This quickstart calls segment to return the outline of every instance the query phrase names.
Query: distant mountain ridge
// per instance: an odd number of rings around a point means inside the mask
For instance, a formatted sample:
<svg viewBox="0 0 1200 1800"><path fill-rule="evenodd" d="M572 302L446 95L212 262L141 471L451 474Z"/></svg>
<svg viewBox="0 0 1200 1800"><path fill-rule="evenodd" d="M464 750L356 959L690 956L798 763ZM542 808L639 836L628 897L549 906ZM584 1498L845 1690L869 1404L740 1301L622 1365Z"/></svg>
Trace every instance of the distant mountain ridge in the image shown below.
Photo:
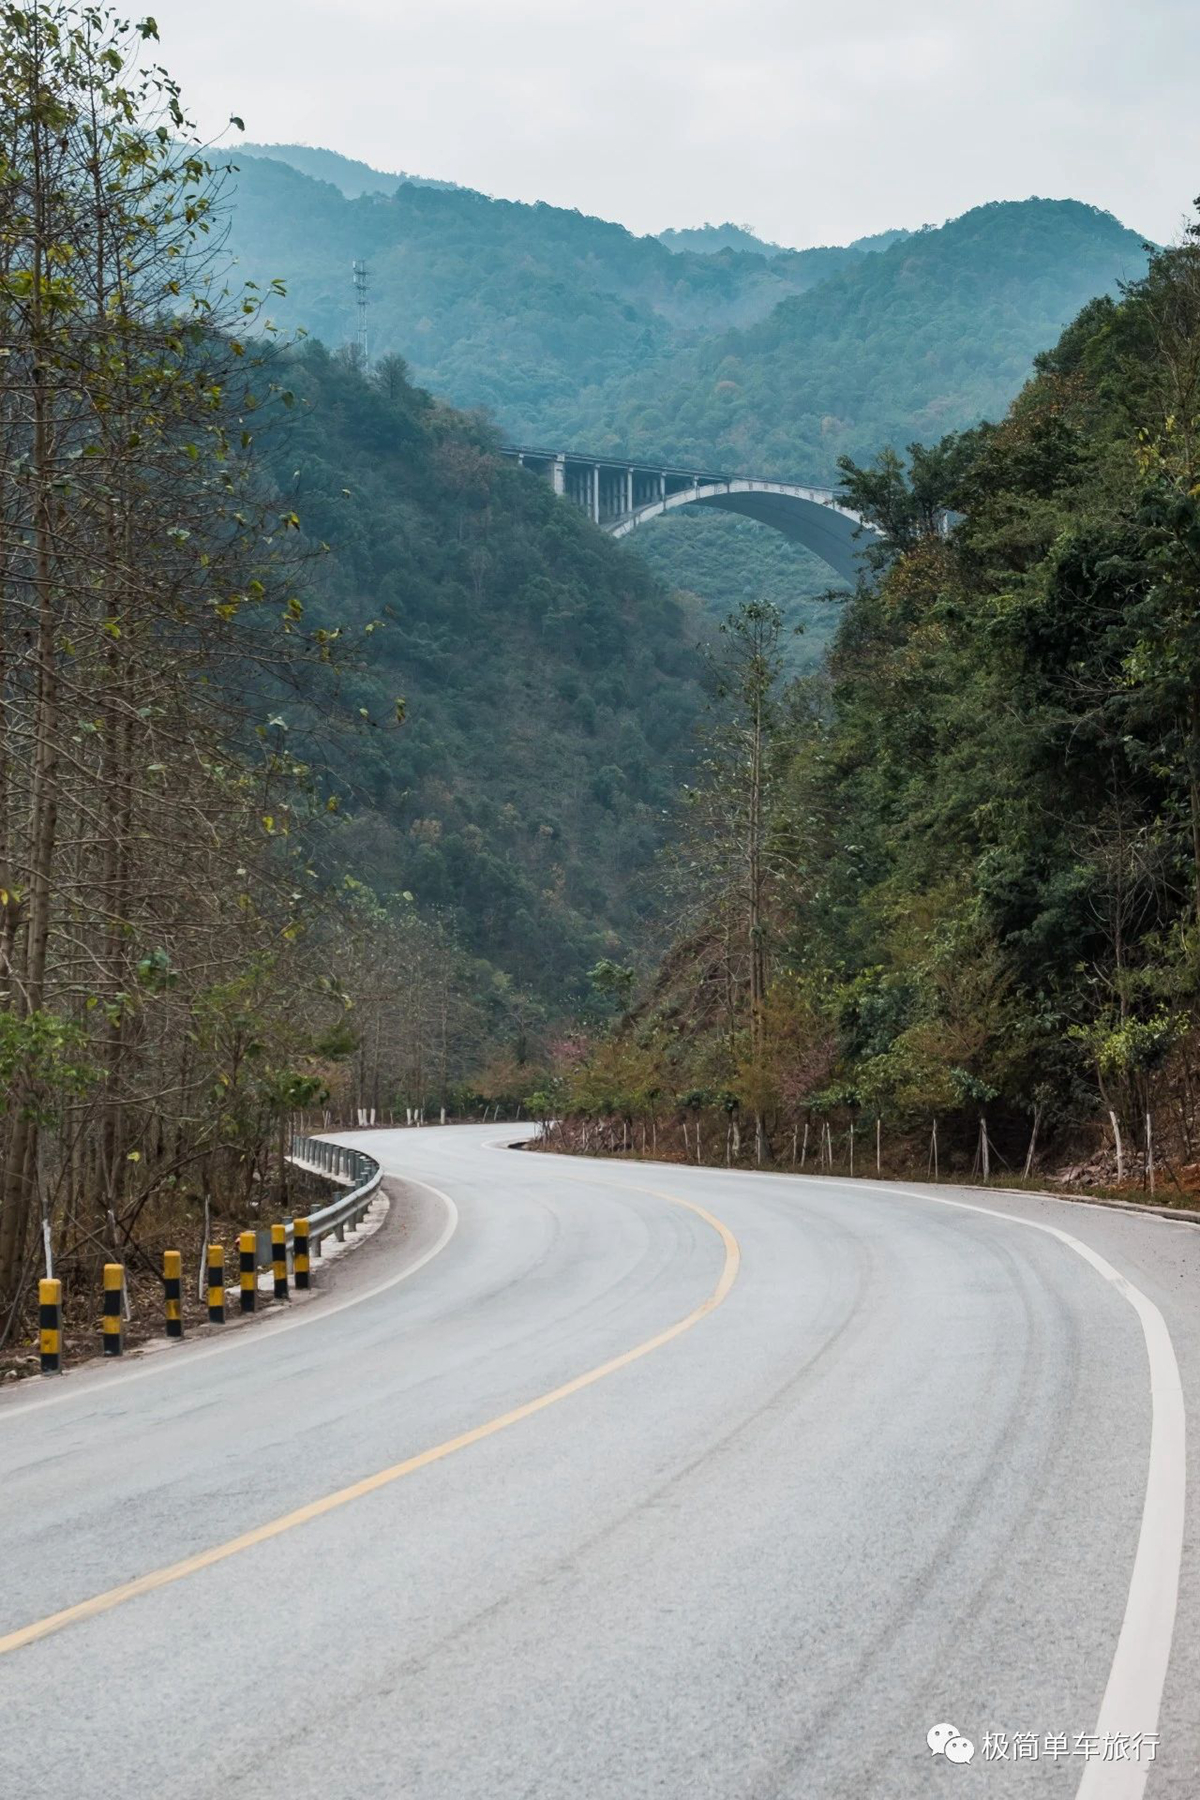
<svg viewBox="0 0 1200 1800"><path fill-rule="evenodd" d="M754 253L769 256L797 254L786 246L762 239L749 225L739 225L728 221L718 226L707 222L701 227L676 229L669 228L657 234L660 241L672 250L712 255L725 250ZM858 238L843 248L866 253L881 251L911 234L907 229L893 229Z"/></svg>
<svg viewBox="0 0 1200 1800"><path fill-rule="evenodd" d="M260 281L282 276L289 292L275 312L279 324L304 328L333 346L355 336L355 304L349 264L359 256L368 262L372 351L403 354L418 378L458 406L489 408L518 437L577 429L604 411L598 393L631 372L661 361L713 331L765 318L779 300L821 282L863 253L836 247L766 256L725 250L716 255L675 254L654 237L637 237L620 225L554 206L495 200L472 190L399 180L390 194L375 189L350 198L333 182L301 172L284 158L241 149L234 157L230 244L245 274Z"/></svg>
<svg viewBox="0 0 1200 1800"><path fill-rule="evenodd" d="M1141 276L1148 260L1144 240L1108 213L1079 201L1035 199L988 203L946 224L897 239L883 252L859 257L805 294L787 297L764 320L712 337L647 380L626 384L611 410L622 426L600 448L729 466L795 479L826 481L835 476L838 455L871 456L889 442L901 448L914 438L929 441L1003 412L1032 369L1034 357L1057 337L1088 300Z"/></svg>
<svg viewBox="0 0 1200 1800"><path fill-rule="evenodd" d="M673 251L693 252L700 254L716 254L725 249L774 256L784 252L785 246L762 239L747 225L738 225L728 221L718 226L708 222L702 226L691 228L669 228L657 234L660 241Z"/></svg>
<svg viewBox="0 0 1200 1800"><path fill-rule="evenodd" d="M823 484L836 477L839 454L862 458L1002 414L1045 349L1087 300L1143 273L1146 259L1140 236L1094 206L1038 198L981 206L942 226L875 234L850 245L800 251L710 241L723 227L700 228L704 249L680 248L569 209L493 200L472 190L402 179L349 197L336 180L299 172L288 145L238 153L229 241L247 277L285 279L289 292L276 317L335 346L353 340L356 322L350 263L361 255L369 266L371 356L400 353L421 382L460 408L487 410L511 439L737 468ZM829 588L828 572L776 535L740 520L685 512L637 535L637 551L660 575L720 612L750 591L776 600L813 628L805 643L817 655L834 615L805 601ZM380 175L329 152L308 152L312 167L349 185Z"/></svg>
<svg viewBox="0 0 1200 1800"><path fill-rule="evenodd" d="M281 162L303 174L335 186L349 199L368 193L391 193L403 183L445 190L454 189L459 184L415 175L402 171L394 172L380 171L366 163L323 148L294 144L264 144L247 142L237 146L237 153Z"/></svg>

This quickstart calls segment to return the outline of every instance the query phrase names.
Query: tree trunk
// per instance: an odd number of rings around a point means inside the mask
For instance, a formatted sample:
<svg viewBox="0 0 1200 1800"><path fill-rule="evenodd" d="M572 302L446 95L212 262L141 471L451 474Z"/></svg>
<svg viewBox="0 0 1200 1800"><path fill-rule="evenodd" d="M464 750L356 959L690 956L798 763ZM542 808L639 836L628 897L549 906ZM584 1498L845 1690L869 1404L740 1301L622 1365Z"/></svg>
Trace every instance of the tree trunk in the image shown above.
<svg viewBox="0 0 1200 1800"><path fill-rule="evenodd" d="M37 615L37 688L34 721L34 769L32 781L28 918L24 980L17 985L18 1015L25 1019L44 1005L54 863L57 839L59 688L56 597L53 579L53 503L56 475L52 422L52 399L45 379L52 362L42 308L50 200L43 174L43 123L35 122L32 131L34 217L31 316L33 418L31 469L33 504L33 586ZM28 1221L36 1191L37 1126L30 1113L19 1110L11 1132L0 1200L0 1314L7 1312L18 1296Z"/></svg>
<svg viewBox="0 0 1200 1800"><path fill-rule="evenodd" d="M1124 1151L1120 1128L1116 1111L1110 1108L1109 1112L1114 1138L1117 1162L1117 1184L1123 1184L1125 1177Z"/></svg>
<svg viewBox="0 0 1200 1800"><path fill-rule="evenodd" d="M1029 1144L1023 1170L1023 1179L1029 1179L1033 1164L1042 1109L1040 1105L1035 1108Z"/></svg>

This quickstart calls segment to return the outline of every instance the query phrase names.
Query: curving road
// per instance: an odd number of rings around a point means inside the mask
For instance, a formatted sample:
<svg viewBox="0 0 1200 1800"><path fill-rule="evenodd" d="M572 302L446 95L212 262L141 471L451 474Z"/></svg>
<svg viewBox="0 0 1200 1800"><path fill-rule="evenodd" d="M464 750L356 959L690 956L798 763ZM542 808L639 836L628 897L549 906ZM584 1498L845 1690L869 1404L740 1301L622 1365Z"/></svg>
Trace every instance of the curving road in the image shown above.
<svg viewBox="0 0 1200 1800"><path fill-rule="evenodd" d="M1200 1228L1047 1199L512 1154L489 1127L370 1134L369 1146L398 1178L389 1222L318 1297L285 1317L4 1395L0 1410L0 1795L65 1800L84 1795L411 1800L921 1800L940 1793L1194 1800L1200 1789L1200 1468ZM926 1731L946 1721L975 1745L969 1765L929 1754ZM1180 1564L1185 1453L1192 1461Z"/></svg>

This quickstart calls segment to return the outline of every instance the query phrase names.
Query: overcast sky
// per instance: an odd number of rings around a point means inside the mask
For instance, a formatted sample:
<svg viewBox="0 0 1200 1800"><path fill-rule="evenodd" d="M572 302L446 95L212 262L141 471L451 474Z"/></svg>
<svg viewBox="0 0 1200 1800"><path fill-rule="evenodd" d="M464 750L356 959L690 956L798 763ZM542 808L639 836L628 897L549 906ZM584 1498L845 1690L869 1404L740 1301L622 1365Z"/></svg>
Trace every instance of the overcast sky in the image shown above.
<svg viewBox="0 0 1200 1800"><path fill-rule="evenodd" d="M1069 195L1104 207L1159 241L1174 236L1200 187L1200 0L827 0L691 0L683 6L634 0L238 0L157 0L162 56L206 132L240 113L250 140L303 142L336 149L380 167L445 178L503 197L550 202L619 220L640 233L731 218L790 246L840 241L889 226L941 221L987 199Z"/></svg>

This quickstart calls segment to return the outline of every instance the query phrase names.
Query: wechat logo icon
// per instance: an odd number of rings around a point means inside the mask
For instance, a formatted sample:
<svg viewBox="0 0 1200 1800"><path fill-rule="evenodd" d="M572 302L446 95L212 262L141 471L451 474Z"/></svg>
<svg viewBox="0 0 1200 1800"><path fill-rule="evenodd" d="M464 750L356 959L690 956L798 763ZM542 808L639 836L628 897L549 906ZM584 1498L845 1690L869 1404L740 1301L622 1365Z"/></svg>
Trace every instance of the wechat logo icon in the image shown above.
<svg viewBox="0 0 1200 1800"><path fill-rule="evenodd" d="M943 1722L932 1727L927 1734L927 1743L933 1756L944 1755L947 1761L959 1764L967 1764L972 1760L974 1753L974 1743L959 1732L957 1727L947 1722Z"/></svg>

